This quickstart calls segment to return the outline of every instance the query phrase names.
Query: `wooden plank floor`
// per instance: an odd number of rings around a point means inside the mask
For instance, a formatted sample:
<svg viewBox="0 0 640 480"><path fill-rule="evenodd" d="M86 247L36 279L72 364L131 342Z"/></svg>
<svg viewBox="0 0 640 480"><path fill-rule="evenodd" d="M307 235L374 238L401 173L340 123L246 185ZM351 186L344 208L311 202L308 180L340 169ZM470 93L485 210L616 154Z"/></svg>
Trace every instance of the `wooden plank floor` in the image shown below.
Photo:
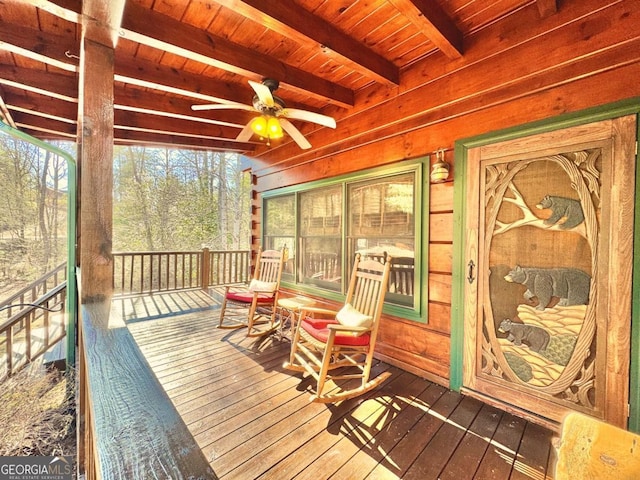
<svg viewBox="0 0 640 480"><path fill-rule="evenodd" d="M218 311L214 301L202 292L192 291L115 300L143 354L218 477L222 479L432 479L553 479L554 451L551 446L552 432L382 362L375 364L374 375L386 370L393 372L391 378L377 389L363 396L335 405L309 403L310 380L281 368L289 350L289 342L272 336L262 340L247 339L243 330L221 330L216 328Z"/></svg>

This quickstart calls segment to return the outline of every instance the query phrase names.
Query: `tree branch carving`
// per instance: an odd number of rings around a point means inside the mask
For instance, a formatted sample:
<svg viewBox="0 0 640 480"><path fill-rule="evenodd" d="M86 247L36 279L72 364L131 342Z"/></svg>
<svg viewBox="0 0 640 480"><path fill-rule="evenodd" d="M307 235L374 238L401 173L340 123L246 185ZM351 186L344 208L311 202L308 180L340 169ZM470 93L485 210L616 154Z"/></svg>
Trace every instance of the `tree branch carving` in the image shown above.
<svg viewBox="0 0 640 480"><path fill-rule="evenodd" d="M523 197L514 184L509 182L508 187L514 197L503 196L502 201L506 203L512 203L520 209L524 217L511 223L500 222L496 217L495 224L494 235L498 235L513 229L528 225L533 227L551 231L569 231L574 232L586 238L585 228L583 223L569 230L565 230L561 229L559 224L549 225L545 224L543 219L536 216L531 210L525 202Z"/></svg>

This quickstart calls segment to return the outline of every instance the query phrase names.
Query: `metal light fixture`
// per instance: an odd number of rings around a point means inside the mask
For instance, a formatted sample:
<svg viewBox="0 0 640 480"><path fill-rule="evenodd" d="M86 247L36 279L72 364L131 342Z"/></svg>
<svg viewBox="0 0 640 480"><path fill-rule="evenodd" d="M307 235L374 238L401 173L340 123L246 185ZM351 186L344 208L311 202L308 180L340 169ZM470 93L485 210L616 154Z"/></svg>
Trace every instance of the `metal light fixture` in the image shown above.
<svg viewBox="0 0 640 480"><path fill-rule="evenodd" d="M277 117L268 115L260 115L252 120L250 126L253 132L263 138L270 139L277 139L283 137L283 130Z"/></svg>
<svg viewBox="0 0 640 480"><path fill-rule="evenodd" d="M430 176L432 183L442 183L446 181L449 176L450 166L444 159L444 155L445 149L440 149L435 152L437 161L433 166Z"/></svg>

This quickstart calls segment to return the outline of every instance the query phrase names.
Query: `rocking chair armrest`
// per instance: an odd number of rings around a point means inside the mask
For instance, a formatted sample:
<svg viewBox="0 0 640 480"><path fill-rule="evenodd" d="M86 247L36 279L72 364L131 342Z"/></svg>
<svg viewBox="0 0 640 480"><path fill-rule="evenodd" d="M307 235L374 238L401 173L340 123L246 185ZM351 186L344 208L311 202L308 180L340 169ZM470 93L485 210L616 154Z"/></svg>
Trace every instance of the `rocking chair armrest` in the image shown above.
<svg viewBox="0 0 640 480"><path fill-rule="evenodd" d="M250 284L246 283L238 284L240 283L236 284L224 285L225 293L227 293L232 290L234 289L243 290L247 290L249 285Z"/></svg>
<svg viewBox="0 0 640 480"><path fill-rule="evenodd" d="M330 324L326 326L330 330L335 330L340 333L347 332L353 333L359 336L368 332L371 331L371 327L353 326L348 326L337 323L338 324Z"/></svg>
<svg viewBox="0 0 640 480"><path fill-rule="evenodd" d="M303 318L309 313L314 314L320 314L327 315L335 317L337 315L337 311L318 307L309 306L305 306L300 308L300 317Z"/></svg>

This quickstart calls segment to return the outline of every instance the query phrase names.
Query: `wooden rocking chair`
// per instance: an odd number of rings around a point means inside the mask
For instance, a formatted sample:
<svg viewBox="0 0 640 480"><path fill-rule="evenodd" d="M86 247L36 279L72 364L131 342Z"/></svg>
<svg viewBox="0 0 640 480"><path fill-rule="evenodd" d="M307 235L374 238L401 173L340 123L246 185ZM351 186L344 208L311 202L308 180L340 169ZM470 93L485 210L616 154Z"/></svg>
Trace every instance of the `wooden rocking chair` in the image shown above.
<svg viewBox="0 0 640 480"><path fill-rule="evenodd" d="M274 250L258 251L256 268L252 279L247 287L239 287L229 286L225 287L224 298L221 308L218 328L234 329L247 327L247 336L252 337L262 336L275 331L278 327L276 320L276 306L278 301L280 281L284 264L285 250L280 251Z"/></svg>
<svg viewBox="0 0 640 480"><path fill-rule="evenodd" d="M390 373L384 373L371 380L370 375L375 345L391 263L390 257L383 264L375 260L361 260L359 253L355 259L344 307L338 312L321 308L307 307L301 308L291 346L290 360L284 364L284 368L296 371L306 372L317 380L316 392L310 397L312 402L333 403L360 395L376 387L389 377ZM328 381L358 379L360 384L352 388L338 388L338 392L333 392L334 385L327 385Z"/></svg>

